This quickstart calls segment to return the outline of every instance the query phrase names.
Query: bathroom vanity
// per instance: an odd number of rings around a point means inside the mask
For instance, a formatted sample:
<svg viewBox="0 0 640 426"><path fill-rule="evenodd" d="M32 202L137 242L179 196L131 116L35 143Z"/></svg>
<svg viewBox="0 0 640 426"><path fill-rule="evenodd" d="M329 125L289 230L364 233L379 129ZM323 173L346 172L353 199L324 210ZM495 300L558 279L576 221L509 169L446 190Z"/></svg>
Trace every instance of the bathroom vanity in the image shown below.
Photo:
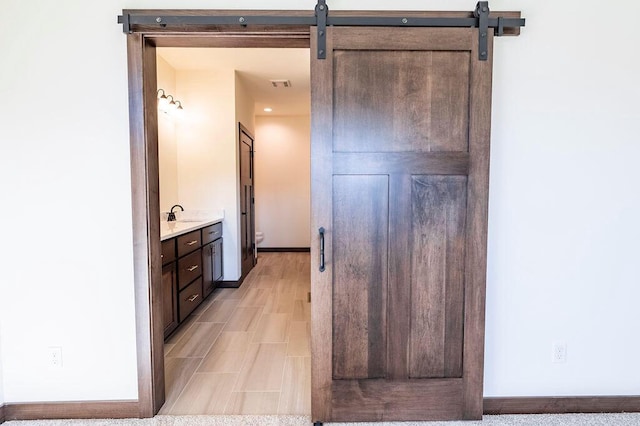
<svg viewBox="0 0 640 426"><path fill-rule="evenodd" d="M216 217L202 221L178 221L161 223L163 313L164 334L165 338L169 336L217 286L223 280L222 255L222 218Z"/></svg>

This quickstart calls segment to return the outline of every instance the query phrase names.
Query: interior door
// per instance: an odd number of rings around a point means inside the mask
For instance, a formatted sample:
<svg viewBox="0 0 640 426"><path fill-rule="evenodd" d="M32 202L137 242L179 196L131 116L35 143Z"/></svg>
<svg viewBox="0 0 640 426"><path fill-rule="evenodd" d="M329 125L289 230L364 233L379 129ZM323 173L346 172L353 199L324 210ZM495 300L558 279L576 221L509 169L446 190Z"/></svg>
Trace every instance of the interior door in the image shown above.
<svg viewBox="0 0 640 426"><path fill-rule="evenodd" d="M254 254L255 242L254 196L253 177L254 179L253 166L253 145L254 139L245 127L240 124L239 131L240 169L240 213L241 235L241 269L242 277L245 277L255 265L255 258Z"/></svg>
<svg viewBox="0 0 640 426"><path fill-rule="evenodd" d="M467 28L399 28L331 27L327 29L326 59L316 59L316 31L312 30L312 307L312 416L314 421L385 421L481 419L482 399L487 209L491 96L491 31L489 35L489 61L478 61L478 29ZM324 247L324 271L318 265ZM323 226L324 238L316 230Z"/></svg>

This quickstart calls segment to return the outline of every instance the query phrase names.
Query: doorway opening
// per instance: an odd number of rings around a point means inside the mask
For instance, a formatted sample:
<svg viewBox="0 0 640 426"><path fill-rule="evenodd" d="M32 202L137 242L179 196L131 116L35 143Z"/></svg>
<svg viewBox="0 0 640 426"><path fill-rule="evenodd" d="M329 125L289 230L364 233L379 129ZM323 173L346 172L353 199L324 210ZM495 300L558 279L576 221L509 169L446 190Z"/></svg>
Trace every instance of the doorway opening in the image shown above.
<svg viewBox="0 0 640 426"><path fill-rule="evenodd" d="M179 100L183 109L166 112L158 108L158 162L161 238L165 244L166 216L171 207L178 204L185 209L177 212L178 219L221 217L223 249L224 277L213 286L218 287L185 317L179 312L180 324L165 334L164 355L165 401L158 413L172 415L246 414L283 414L310 415L310 272L309 268L310 208L310 125L309 48L164 48L156 48L157 91ZM174 293L179 300L184 291L175 285Z"/></svg>

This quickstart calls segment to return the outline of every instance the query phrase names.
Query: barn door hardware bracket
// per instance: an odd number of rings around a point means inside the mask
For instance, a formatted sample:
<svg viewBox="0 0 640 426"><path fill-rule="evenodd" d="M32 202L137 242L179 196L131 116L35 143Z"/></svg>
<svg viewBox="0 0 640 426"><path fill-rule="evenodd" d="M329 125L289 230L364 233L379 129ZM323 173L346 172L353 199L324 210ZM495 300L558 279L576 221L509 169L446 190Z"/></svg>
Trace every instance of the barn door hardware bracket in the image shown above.
<svg viewBox="0 0 640 426"><path fill-rule="evenodd" d="M499 17L497 18L498 24L497 28L498 30L497 35L499 36L503 36L504 34L504 19L503 17Z"/></svg>
<svg viewBox="0 0 640 426"><path fill-rule="evenodd" d="M118 16L118 22L123 24L123 31L126 35L132 33L130 23L130 16L127 12L122 14L124 15Z"/></svg>
<svg viewBox="0 0 640 426"><path fill-rule="evenodd" d="M326 0L319 0L315 8L316 23L317 29L317 59L326 59L326 29L328 13L328 8L326 4Z"/></svg>
<svg viewBox="0 0 640 426"><path fill-rule="evenodd" d="M330 16L326 0L318 0L315 9L315 14L278 15L276 14L260 15L249 14L245 15L221 14L213 10L210 15L201 11L183 11L179 14L169 10L158 15L158 11L136 10L123 10L123 14L118 17L118 23L122 24L124 33L141 32L151 34L178 32L192 32L205 33L209 31L217 32L221 26L239 26L245 29L249 26L285 26L302 27L317 26L317 59L325 59L327 55L326 41L326 29L331 26L374 27L422 27L455 28L479 28L479 45L478 54L479 60L486 61L489 56L488 43L489 29L494 28L498 37L506 33L517 34L517 28L525 26L525 19L518 17L490 17L488 1L479 1L473 13L455 15L450 17L442 16L418 16L411 14L404 17L392 16L364 16L344 15Z"/></svg>
<svg viewBox="0 0 640 426"><path fill-rule="evenodd" d="M479 42L478 50L479 60L484 61L488 60L488 39L489 17L489 10L488 1L478 1L474 14L478 20Z"/></svg>

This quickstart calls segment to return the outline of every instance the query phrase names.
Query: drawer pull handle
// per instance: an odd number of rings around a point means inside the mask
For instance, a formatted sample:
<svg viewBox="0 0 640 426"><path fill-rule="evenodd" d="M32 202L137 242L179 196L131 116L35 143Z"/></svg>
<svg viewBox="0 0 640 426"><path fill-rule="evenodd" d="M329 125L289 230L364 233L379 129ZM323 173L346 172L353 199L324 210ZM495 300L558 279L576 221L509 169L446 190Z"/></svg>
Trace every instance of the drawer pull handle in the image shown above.
<svg viewBox="0 0 640 426"><path fill-rule="evenodd" d="M186 269L190 272L192 272L198 268L198 265L194 265L188 268Z"/></svg>
<svg viewBox="0 0 640 426"><path fill-rule="evenodd" d="M209 235L217 234L219 232L217 231L211 231L210 230Z"/></svg>
<svg viewBox="0 0 640 426"><path fill-rule="evenodd" d="M194 302L199 296L199 294L195 294L188 298L189 303L190 302Z"/></svg>
<svg viewBox="0 0 640 426"><path fill-rule="evenodd" d="M187 242L186 245L191 246L198 243L198 240L192 240L194 241Z"/></svg>

